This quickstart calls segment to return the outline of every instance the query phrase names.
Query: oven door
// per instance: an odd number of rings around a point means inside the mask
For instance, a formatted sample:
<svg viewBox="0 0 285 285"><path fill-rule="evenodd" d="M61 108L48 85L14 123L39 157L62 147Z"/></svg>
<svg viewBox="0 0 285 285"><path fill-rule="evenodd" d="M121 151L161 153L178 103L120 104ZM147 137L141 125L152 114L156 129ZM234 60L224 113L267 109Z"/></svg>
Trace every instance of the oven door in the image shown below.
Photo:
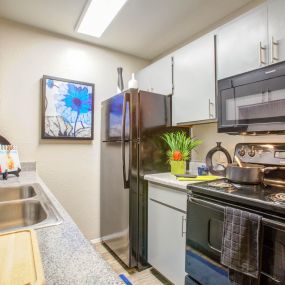
<svg viewBox="0 0 285 285"><path fill-rule="evenodd" d="M206 285L232 285L228 278L228 270L220 264L220 259L222 239L223 229L224 211L220 207L216 207L213 205L209 206L198 199L192 197L188 199L187 212L187 222L186 245L186 272L195 280L201 284Z"/></svg>
<svg viewBox="0 0 285 285"><path fill-rule="evenodd" d="M224 214L225 206L237 207L233 205L205 199L204 198L188 197L187 214L186 252L186 272L195 280L199 283L205 285L232 285L228 278L228 269L220 263L223 229ZM263 226L262 224L263 236L262 265L260 284L265 285L285 285L285 228L284 224L263 218Z"/></svg>

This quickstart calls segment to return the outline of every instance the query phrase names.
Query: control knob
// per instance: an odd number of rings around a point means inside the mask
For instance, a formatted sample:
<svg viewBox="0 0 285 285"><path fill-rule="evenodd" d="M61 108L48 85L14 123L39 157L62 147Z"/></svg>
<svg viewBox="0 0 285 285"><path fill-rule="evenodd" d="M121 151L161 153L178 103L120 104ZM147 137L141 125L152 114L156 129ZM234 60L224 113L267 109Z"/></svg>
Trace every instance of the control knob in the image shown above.
<svg viewBox="0 0 285 285"><path fill-rule="evenodd" d="M254 145L253 147L252 145L250 152L249 150L248 154L250 157L254 157L255 155Z"/></svg>
<svg viewBox="0 0 285 285"><path fill-rule="evenodd" d="M244 146L242 146L242 147L238 152L238 153L242 158L244 156L246 152L245 151Z"/></svg>

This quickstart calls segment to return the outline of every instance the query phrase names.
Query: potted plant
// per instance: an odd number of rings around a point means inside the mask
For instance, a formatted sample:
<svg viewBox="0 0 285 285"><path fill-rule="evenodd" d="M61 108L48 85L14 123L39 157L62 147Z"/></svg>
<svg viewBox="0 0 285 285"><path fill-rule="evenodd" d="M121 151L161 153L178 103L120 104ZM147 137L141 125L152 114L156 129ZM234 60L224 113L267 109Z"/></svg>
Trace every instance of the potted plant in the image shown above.
<svg viewBox="0 0 285 285"><path fill-rule="evenodd" d="M161 137L167 144L169 146L169 150L167 152L168 160L171 166L171 174L175 175L176 174L185 174L186 170L186 161L190 159L192 149L193 150L203 142L198 139L192 138L184 132L180 131L178 132L172 132L166 133Z"/></svg>

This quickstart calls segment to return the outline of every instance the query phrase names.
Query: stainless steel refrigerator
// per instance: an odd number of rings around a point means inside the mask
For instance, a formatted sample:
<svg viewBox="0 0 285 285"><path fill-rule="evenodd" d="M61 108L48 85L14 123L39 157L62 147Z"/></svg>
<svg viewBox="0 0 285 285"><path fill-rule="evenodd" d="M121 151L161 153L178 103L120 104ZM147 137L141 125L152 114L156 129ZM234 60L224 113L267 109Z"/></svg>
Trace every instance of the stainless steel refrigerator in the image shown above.
<svg viewBox="0 0 285 285"><path fill-rule="evenodd" d="M131 89L102 102L101 110L101 192L100 196L101 204L101 235L105 244L129 267L137 267L142 270L147 264L147 184L143 177L147 173L164 172L169 170L166 155L166 147L161 138L162 133L168 130L171 125L171 97L138 90Z"/></svg>

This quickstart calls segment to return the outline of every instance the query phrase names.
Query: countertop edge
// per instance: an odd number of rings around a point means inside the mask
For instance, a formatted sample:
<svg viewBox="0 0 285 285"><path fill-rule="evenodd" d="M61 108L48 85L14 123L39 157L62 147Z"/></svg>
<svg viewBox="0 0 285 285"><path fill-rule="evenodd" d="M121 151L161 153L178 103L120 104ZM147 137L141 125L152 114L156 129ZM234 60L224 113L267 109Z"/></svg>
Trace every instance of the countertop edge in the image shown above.
<svg viewBox="0 0 285 285"><path fill-rule="evenodd" d="M155 174L146 174L144 177L144 179L150 182L155 183L172 188L176 188L175 190L181 191L182 190L187 193L190 191L187 189L187 185L192 183L188 181L177 181L175 176L169 173L157 173Z"/></svg>

